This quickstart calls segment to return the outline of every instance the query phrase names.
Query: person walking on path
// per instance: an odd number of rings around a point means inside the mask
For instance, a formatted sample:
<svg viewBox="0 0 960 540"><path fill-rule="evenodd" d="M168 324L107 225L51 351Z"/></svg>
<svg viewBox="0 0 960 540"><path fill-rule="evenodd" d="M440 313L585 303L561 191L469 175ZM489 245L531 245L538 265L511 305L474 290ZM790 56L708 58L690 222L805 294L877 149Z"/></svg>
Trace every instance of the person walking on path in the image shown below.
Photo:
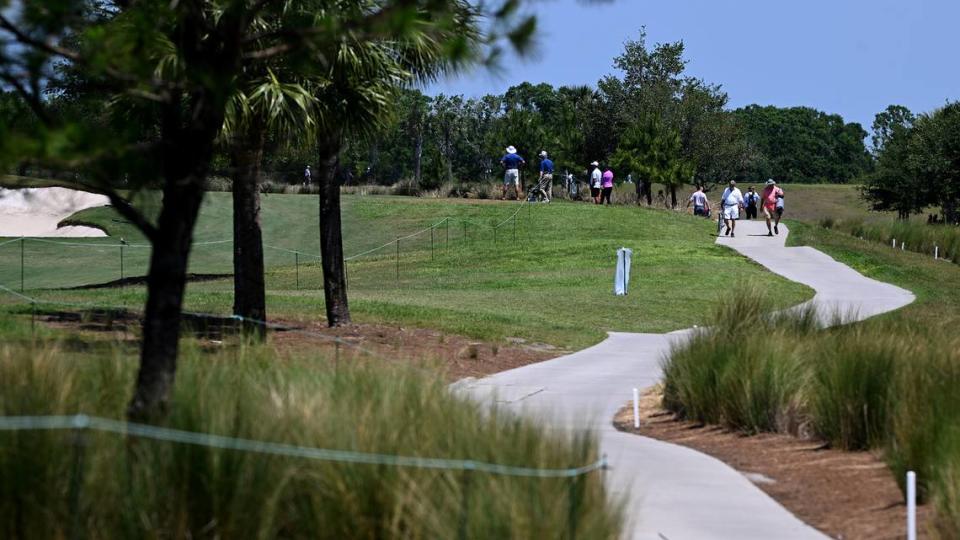
<svg viewBox="0 0 960 540"><path fill-rule="evenodd" d="M522 197L522 188L520 182L520 174L519 170L521 166L525 165L525 160L517 154L517 149L513 146L509 146L505 149L507 154L503 156L500 161L505 170L504 179L502 189L502 200L506 200L507 191L511 184L515 187L516 199L519 201Z"/></svg>
<svg viewBox="0 0 960 540"><path fill-rule="evenodd" d="M605 170L602 175L602 191L600 204L606 202L609 206L611 203L611 196L614 185L614 174L609 167L605 167Z"/></svg>
<svg viewBox="0 0 960 540"><path fill-rule="evenodd" d="M766 183L765 187L761 194L761 199L763 207L763 212L768 230L768 236L773 236L780 233L778 228L782 212L782 201L784 194L783 190L777 186L775 180L769 179Z"/></svg>
<svg viewBox="0 0 960 540"><path fill-rule="evenodd" d="M758 218L758 204L760 199L759 195L755 190L753 186L750 186L745 196L745 203L746 219L750 220Z"/></svg>
<svg viewBox="0 0 960 540"><path fill-rule="evenodd" d="M595 204L600 204L600 199L602 183L602 174L600 170L598 161L591 162L590 185L591 196Z"/></svg>
<svg viewBox="0 0 960 540"><path fill-rule="evenodd" d="M541 159L540 168L539 186L541 189L546 188L546 203L553 199L552 191L554 168L554 164L552 160L550 160L546 151L541 151L539 155Z"/></svg>
<svg viewBox="0 0 960 540"><path fill-rule="evenodd" d="M697 190L693 193L688 201L687 208L693 205L693 214L696 216L700 216L705 217L709 216L710 208L708 199L704 192L702 186L698 185Z"/></svg>
<svg viewBox="0 0 960 540"><path fill-rule="evenodd" d="M739 219L739 211L745 202L741 192L736 186L736 182L731 180L728 187L723 192L720 203L722 216L726 226L725 235L735 237L735 224L737 219Z"/></svg>
<svg viewBox="0 0 960 540"><path fill-rule="evenodd" d="M304 179L303 185L306 187L310 187L312 180L312 174L310 165L307 165L303 175Z"/></svg>

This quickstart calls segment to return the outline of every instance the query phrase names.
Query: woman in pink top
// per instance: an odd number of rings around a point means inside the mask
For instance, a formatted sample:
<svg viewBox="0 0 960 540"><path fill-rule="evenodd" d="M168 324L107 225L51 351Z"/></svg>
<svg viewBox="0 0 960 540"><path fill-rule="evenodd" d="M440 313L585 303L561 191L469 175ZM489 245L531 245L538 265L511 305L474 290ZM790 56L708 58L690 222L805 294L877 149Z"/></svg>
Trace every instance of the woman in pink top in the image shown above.
<svg viewBox="0 0 960 540"><path fill-rule="evenodd" d="M761 200L763 208L763 212L768 230L768 236L772 236L779 233L778 227L780 220L780 215L776 213L777 202L784 197L784 193L782 189L777 186L775 180L769 179L766 183L765 187L761 193ZM776 221L771 229L771 222L774 218Z"/></svg>
<svg viewBox="0 0 960 540"><path fill-rule="evenodd" d="M603 204L605 200L608 205L611 204L611 196L614 184L614 175L608 166L602 176L602 191L600 204Z"/></svg>

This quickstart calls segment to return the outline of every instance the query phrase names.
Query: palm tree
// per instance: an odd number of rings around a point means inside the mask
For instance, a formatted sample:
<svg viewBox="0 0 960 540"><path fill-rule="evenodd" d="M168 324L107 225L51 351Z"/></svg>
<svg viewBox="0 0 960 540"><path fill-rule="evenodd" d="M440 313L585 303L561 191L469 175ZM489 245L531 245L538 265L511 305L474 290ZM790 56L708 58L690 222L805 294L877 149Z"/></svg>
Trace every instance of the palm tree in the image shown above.
<svg viewBox="0 0 960 540"><path fill-rule="evenodd" d="M320 241L327 322L332 327L350 323L342 240L340 186L338 179L339 155L346 137L369 137L386 125L394 113L400 90L413 83L433 78L471 59L480 38L477 30L475 9L458 0L435 3L431 11L421 10L415 13L418 24L411 24L407 32L390 40L374 41L344 38L320 55L332 60L311 78L317 125L316 145L318 162Z"/></svg>
<svg viewBox="0 0 960 540"><path fill-rule="evenodd" d="M251 80L235 94L229 104L222 137L227 141L233 178L232 186L233 212L234 314L244 318L243 326L244 334L262 339L266 329L264 324L256 321L266 321L264 262L260 216L259 182L264 150L269 133L274 133L284 140L289 140L293 134L309 133L314 124L312 114L313 96L298 83L281 81L273 69L264 69L252 76L245 73Z"/></svg>

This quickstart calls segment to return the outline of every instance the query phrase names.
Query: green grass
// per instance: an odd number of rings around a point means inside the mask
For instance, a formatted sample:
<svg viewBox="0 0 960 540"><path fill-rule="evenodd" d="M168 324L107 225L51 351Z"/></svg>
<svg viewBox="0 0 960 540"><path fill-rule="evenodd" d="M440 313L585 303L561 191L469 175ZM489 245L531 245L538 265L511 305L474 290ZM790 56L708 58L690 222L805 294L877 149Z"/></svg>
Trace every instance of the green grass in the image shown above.
<svg viewBox="0 0 960 540"><path fill-rule="evenodd" d="M811 296L807 288L772 275L729 250L714 245L713 222L673 212L623 206L602 208L587 204L559 203L524 208L517 216L515 241L512 221L499 228L495 242L491 226L510 217L518 207L516 203L411 198L347 196L344 203L345 252L349 257L452 216L451 225L436 229L432 253L429 233L402 242L398 280L395 245L347 264L352 312L356 321L421 326L493 341L513 336L576 349L602 340L606 331L665 332L708 322L711 309L731 277L773 283L780 292L780 305L791 305ZM118 236L142 243L134 231L105 208L83 212L83 220L102 222L112 237L77 241L96 249L27 242L26 288L39 298L140 307L143 300L143 287L86 291L49 290L53 288L119 278L119 249L102 245L116 242ZM323 318L322 275L316 260L301 262L298 270L290 253L267 249L268 315L299 322ZM263 197L264 242L269 245L317 253L316 198L277 194ZM230 238L230 194L210 193L195 235L199 242ZM232 304L232 281L227 279L189 284L187 309L228 313ZM192 273L228 273L232 270L230 245L196 246L192 254ZM634 249L631 289L627 298L612 295L615 250L622 246ZM19 286L19 247L16 243L0 247L0 284ZM145 271L147 249L126 248L124 262L127 275Z"/></svg>
<svg viewBox="0 0 960 540"><path fill-rule="evenodd" d="M619 504L607 498L599 470L578 480L522 478L487 474L335 462L268 455L86 431L81 441L73 431L3 431L0 438L0 536L6 538L525 538L618 538L622 520ZM282 356L269 348L230 343L207 353L188 340L180 361L171 410L162 425L176 429L312 447L380 454L471 460L533 468L572 468L595 462L599 458L593 434L549 432L534 422L494 411L453 395L437 372L365 362L335 363L322 353ZM36 335L12 317L0 319L4 339L0 347L0 416L82 414L123 420L135 374L135 351L106 341L77 340L43 328Z"/></svg>

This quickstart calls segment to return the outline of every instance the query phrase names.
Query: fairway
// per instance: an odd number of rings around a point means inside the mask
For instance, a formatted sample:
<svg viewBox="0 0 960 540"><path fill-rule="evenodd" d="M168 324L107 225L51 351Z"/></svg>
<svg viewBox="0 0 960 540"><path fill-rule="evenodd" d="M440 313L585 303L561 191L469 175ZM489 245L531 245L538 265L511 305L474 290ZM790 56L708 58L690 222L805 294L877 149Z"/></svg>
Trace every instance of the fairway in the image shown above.
<svg viewBox="0 0 960 540"><path fill-rule="evenodd" d="M750 281L776 288L781 305L792 305L810 297L809 289L782 279L713 242L713 222L669 211L563 203L522 207L513 202L347 196L343 208L345 256L357 254L390 244L347 263L351 305L355 320L431 328L493 342L515 337L576 349L600 341L607 331L664 332L706 323L719 297ZM25 245L25 288L29 294L48 300L142 307L143 287L134 286L68 291L67 287L112 281L120 278L119 237L141 246L145 241L108 208L83 211L76 218L101 225L111 236L58 243L28 240ZM317 208L314 196L268 195L263 197L263 220L267 266L268 312L271 318L300 322L322 320L324 311L321 275L317 257ZM230 194L210 192L204 205L191 258L191 273L228 275L231 269L231 212ZM232 305L232 279L228 277L188 285L187 309L228 314ZM626 246L634 250L630 295L616 298L612 293L615 249ZM0 283L13 288L19 287L20 245L17 241L0 247ZM149 249L127 246L124 253L124 276L144 275ZM433 232L432 250L430 230L400 241L399 258L394 240L442 222Z"/></svg>

